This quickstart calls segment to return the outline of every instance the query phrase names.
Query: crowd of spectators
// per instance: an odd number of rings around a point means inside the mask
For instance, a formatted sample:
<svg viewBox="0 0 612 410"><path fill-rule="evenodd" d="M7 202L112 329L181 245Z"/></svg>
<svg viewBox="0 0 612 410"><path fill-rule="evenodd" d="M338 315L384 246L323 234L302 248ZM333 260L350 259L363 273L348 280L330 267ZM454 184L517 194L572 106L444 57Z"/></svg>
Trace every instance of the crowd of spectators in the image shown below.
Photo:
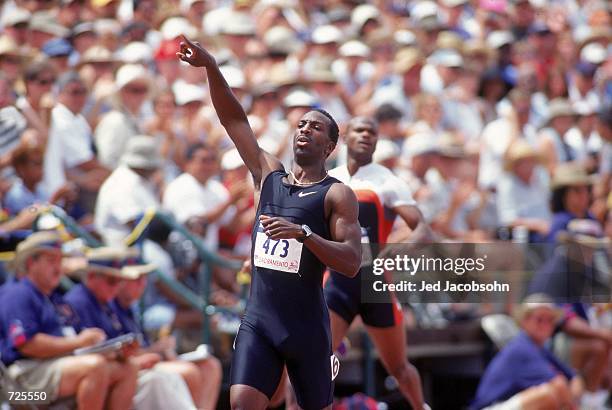
<svg viewBox="0 0 612 410"><path fill-rule="evenodd" d="M380 136L374 158L407 182L418 205L439 240L461 242L584 243L585 234L605 250L605 238L612 238L612 19L609 1L597 0L393 0L385 1L257 0L5 0L0 6L0 236L3 250L13 250L36 222L41 230L59 226L57 222L44 217L45 205L56 204L108 246L121 246L149 208L164 210L202 239L209 250L231 258L244 259L250 254L250 232L255 214L252 179L214 113L204 72L179 61L176 56L181 34L202 43L213 53L229 86L242 103L260 145L290 166L293 132L300 117L313 106L328 110L344 131L350 118L360 115L376 118ZM201 326L202 318L159 282L147 280L146 288L99 296L122 301L141 300L144 331L156 332L169 326L187 329ZM155 219L142 246L142 259L195 290L199 262L195 250ZM215 268L212 302L232 305L240 298L234 272ZM552 289L560 255L551 256L536 277L533 291ZM113 377L114 366L93 360L88 366L106 369L109 400L113 400L112 385L126 382ZM610 272L610 262L594 251L585 262L597 272ZM597 392L610 375L593 378L586 365L587 390ZM346 149L341 138L328 167L346 163ZM203 403L212 393L201 393L186 376L185 380L195 402ZM0 261L0 285L15 273ZM610 305L586 307L602 316L610 315ZM609 360L610 339L608 334L603 351L597 360ZM92 281L107 282L94 273L80 284L85 290ZM84 346L100 336L89 332L79 338ZM580 355L578 364L591 363ZM584 314L586 324L595 317Z"/></svg>

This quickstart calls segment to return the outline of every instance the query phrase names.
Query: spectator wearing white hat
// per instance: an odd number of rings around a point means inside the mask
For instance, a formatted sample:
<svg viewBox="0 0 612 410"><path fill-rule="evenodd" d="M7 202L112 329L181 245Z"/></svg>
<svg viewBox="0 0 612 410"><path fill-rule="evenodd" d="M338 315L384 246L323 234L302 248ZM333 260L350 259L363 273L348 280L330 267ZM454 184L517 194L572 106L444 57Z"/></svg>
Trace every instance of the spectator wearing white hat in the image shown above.
<svg viewBox="0 0 612 410"><path fill-rule="evenodd" d="M576 160L580 162L588 171L596 171L597 165L596 160L597 154L601 148L602 144L601 138L595 129L597 118L597 113L601 107L596 107L584 102L580 102L572 105L576 116L576 121L573 127L565 134L564 139L576 155Z"/></svg>
<svg viewBox="0 0 612 410"><path fill-rule="evenodd" d="M163 198L163 207L174 215L178 222L187 224L198 234L203 237L205 243L211 251L217 251L219 240L218 235L220 225L229 225L236 214L235 204L245 196L245 182L234 184L229 190L213 177L219 172L219 159L215 150L203 144L193 144L187 148L185 172L178 177L167 186Z"/></svg>
<svg viewBox="0 0 612 410"><path fill-rule="evenodd" d="M512 143L505 154L504 165L506 172L499 179L497 185L497 205L499 222L503 227L524 227L530 232L530 242L539 242L548 234L552 217L549 205L549 177L545 169L538 165L543 161L540 153L524 140L519 139Z"/></svg>
<svg viewBox="0 0 612 410"><path fill-rule="evenodd" d="M102 183L108 177L109 172L97 159L93 151L92 131L87 121L81 112L85 104L88 91L81 77L75 72L66 72L56 81L56 91L58 95L58 101L51 113L51 121L48 141L45 153L44 168L44 184L50 196L68 181L73 182L80 190L80 200L85 209L92 211L95 200L95 196Z"/></svg>
<svg viewBox="0 0 612 410"><path fill-rule="evenodd" d="M477 37L478 27L478 23L473 18L467 6L469 2L468 0L440 0L442 18L447 28L461 36L461 38L466 39L473 37Z"/></svg>
<svg viewBox="0 0 612 410"><path fill-rule="evenodd" d="M27 44L28 36L28 24L31 14L28 10L18 7L3 12L1 22L4 34L13 39L14 43L23 45Z"/></svg>
<svg viewBox="0 0 612 410"><path fill-rule="evenodd" d="M20 77L22 68L24 61L24 54L12 38L7 35L0 35L0 72L2 72L3 76L9 80L11 85L14 85Z"/></svg>
<svg viewBox="0 0 612 410"><path fill-rule="evenodd" d="M254 21L252 15L243 11L232 11L222 25L220 29L225 45L231 52L236 60L241 63L246 61L246 45L250 38L256 34Z"/></svg>
<svg viewBox="0 0 612 410"><path fill-rule="evenodd" d="M186 83L179 87L177 86L173 87L175 101L178 108L177 112L178 116L176 119L176 130L184 140L187 146L195 143L207 141L211 143L208 133L210 127L206 119L201 112L206 96L204 89L200 86Z"/></svg>
<svg viewBox="0 0 612 410"><path fill-rule="evenodd" d="M463 239L467 240L474 239L481 240L485 238L485 234L471 221L479 219L479 214L485 198L479 194L474 180L463 172L469 157L460 139L456 135L446 132L437 137L434 150L429 157L422 159L425 163L431 161L423 179L425 184L417 194L416 199L424 215L426 221L430 222L433 230L448 238Z"/></svg>
<svg viewBox="0 0 612 410"><path fill-rule="evenodd" d="M351 22L354 29L360 37L364 38L381 26L381 13L376 6L369 4L363 4L354 8L351 15Z"/></svg>
<svg viewBox="0 0 612 410"><path fill-rule="evenodd" d="M478 176L479 186L484 189L494 191L503 169L503 157L510 144L515 140L519 139L524 140L535 146L537 142L537 133L535 127L529 123L530 105L531 96L523 91L519 90L512 90L508 96L512 109L509 115L501 117L487 124L484 129L481 137L480 156Z"/></svg>
<svg viewBox="0 0 612 410"><path fill-rule="evenodd" d="M361 87L365 85L370 77L373 75L374 67L368 60L370 56L370 48L365 44L357 40L350 40L341 45L338 51L341 58L336 60L332 65L332 69L337 77L339 82L349 95L355 95Z"/></svg>
<svg viewBox="0 0 612 410"><path fill-rule="evenodd" d="M408 47L398 51L394 57L393 66L394 75L388 82L383 80L388 75L383 71L377 71L377 74L373 75L367 86L362 89L359 94L359 98L363 101L371 100L374 107L378 107L386 103L392 104L403 112L405 120L410 121L414 120L415 116L413 98L422 92L421 82L422 76L422 70L425 60L422 52L416 47ZM379 83L382 79L384 83Z"/></svg>
<svg viewBox="0 0 612 410"><path fill-rule="evenodd" d="M130 259L122 268L127 277L118 291L116 296L109 304L121 324L122 333L135 333L141 335L144 340L136 354L136 359L149 364L156 371L178 375L184 380L188 387L193 401L199 409L215 409L220 389L222 374L221 364L217 358L211 355L204 355L201 360L197 360L193 362L177 360L171 354L174 350L175 340L173 336L162 337L155 343L149 343L134 312L135 308L143 293L147 284L148 274L154 271L156 266L152 264L138 264Z"/></svg>
<svg viewBox="0 0 612 410"><path fill-rule="evenodd" d="M575 103L580 101L584 101L591 104L598 105L601 103L601 99L596 88L595 76L599 69L597 64L585 61L579 61L574 67L570 74L569 86L568 93L570 102Z"/></svg>
<svg viewBox="0 0 612 410"><path fill-rule="evenodd" d="M577 156L574 150L566 141L565 136L576 120L576 114L572 106L567 99L561 98L557 98L549 103L549 108L548 121L538 135L538 143L540 150L544 155L546 166L552 176L557 165L561 163L571 162L577 160Z"/></svg>
<svg viewBox="0 0 612 410"><path fill-rule="evenodd" d="M97 231L102 235L107 245L122 245L125 238L134 226L139 217L149 208L158 208L160 204L155 187L150 180L152 176L160 167L162 163L159 151L159 145L155 138L144 135L131 137L121 158L121 164L113 171L100 188L96 204L94 223Z"/></svg>
<svg viewBox="0 0 612 410"><path fill-rule="evenodd" d="M175 94L168 88L163 90L158 91L153 99L153 105L154 115L149 121L144 124L144 130L146 134L155 137L160 143L160 154L164 160L163 171L165 182L170 182L180 174L180 170L184 164L185 158L184 158L187 145L184 135L180 131L179 126L176 122L177 117L176 113L177 109L175 98Z"/></svg>
<svg viewBox="0 0 612 410"><path fill-rule="evenodd" d="M145 101L151 90L151 78L145 67L135 64L127 64L118 69L115 77L116 107L102 117L95 130L95 141L100 162L111 170L116 168L128 141L131 137L141 133L141 110Z"/></svg>
<svg viewBox="0 0 612 410"><path fill-rule="evenodd" d="M343 41L343 35L339 28L338 28L331 24L327 25L323 25L318 27L312 32L308 49L308 56L303 63L303 70L307 72L323 67L329 67L337 56L338 46Z"/></svg>
<svg viewBox="0 0 612 410"><path fill-rule="evenodd" d="M50 62L44 60L30 64L23 73L23 77L26 94L18 98L16 105L23 114L27 117L29 127L36 129L40 133L45 143L47 138L49 120L49 108L48 103L52 87L56 79L56 73L54 67Z"/></svg>
<svg viewBox="0 0 612 410"><path fill-rule="evenodd" d="M464 62L462 56L456 50L450 49L438 49L427 59L427 63L423 68L422 74L423 78L422 88L424 92L436 95L439 95L457 79Z"/></svg>
<svg viewBox="0 0 612 410"><path fill-rule="evenodd" d="M5 168L11 163L11 154L20 144L23 132L27 126L27 120L14 105L14 97L11 85L10 80L0 73L0 171L4 178L7 176Z"/></svg>

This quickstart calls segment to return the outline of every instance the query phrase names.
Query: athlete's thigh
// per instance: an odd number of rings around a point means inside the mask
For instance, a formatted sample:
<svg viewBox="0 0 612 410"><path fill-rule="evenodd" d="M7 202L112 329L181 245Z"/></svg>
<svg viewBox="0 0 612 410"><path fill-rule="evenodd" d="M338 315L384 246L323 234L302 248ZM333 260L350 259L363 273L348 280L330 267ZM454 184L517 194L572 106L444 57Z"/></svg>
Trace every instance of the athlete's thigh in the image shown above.
<svg viewBox="0 0 612 410"><path fill-rule="evenodd" d="M333 398L333 386L331 370L331 348L327 354L307 355L298 360L294 359L287 361L287 369L292 386L293 386L298 404L302 409L307 410L322 409L331 405Z"/></svg>
<svg viewBox="0 0 612 410"><path fill-rule="evenodd" d="M257 389L247 385L239 384L235 384L230 387L230 402L232 410L265 410L268 406L269 400L267 396Z"/></svg>
<svg viewBox="0 0 612 410"><path fill-rule="evenodd" d="M277 388L283 372L284 362L280 354L272 345L269 340L261 335L249 325L243 322L236 337L235 348L230 373L231 385L244 385L252 387L265 395L268 400L272 397ZM245 389L238 389L241 391Z"/></svg>

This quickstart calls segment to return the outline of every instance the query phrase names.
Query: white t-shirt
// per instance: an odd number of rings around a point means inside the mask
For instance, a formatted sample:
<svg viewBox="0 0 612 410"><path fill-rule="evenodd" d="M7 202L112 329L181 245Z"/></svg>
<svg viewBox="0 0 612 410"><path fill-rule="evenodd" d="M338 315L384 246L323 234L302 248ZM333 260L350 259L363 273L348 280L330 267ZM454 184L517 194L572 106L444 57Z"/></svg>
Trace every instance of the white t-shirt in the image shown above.
<svg viewBox="0 0 612 410"><path fill-rule="evenodd" d="M169 211L174 215L178 222L183 223L193 217L204 215L212 211L221 205L229 199L229 192L221 183L210 178L205 185L200 184L191 174L183 173L167 186L163 198L163 208ZM204 242L212 251L218 249L218 236L219 226L230 222L235 215L235 208L230 206L220 219L208 225Z"/></svg>
<svg viewBox="0 0 612 410"><path fill-rule="evenodd" d="M513 138L511 123L505 118L500 118L489 123L484 129L481 138L481 145L478 180L479 186L486 189L495 187L496 184L503 172L503 157ZM533 126L528 124L523 127L522 134L516 137L521 137L531 144L535 146L536 136L536 132Z"/></svg>
<svg viewBox="0 0 612 410"><path fill-rule="evenodd" d="M127 223L136 219L149 208L159 208L160 204L152 184L124 165L120 165L103 183L98 194L95 212L95 227L101 234L108 245L122 245L122 242L131 230Z"/></svg>
<svg viewBox="0 0 612 410"><path fill-rule="evenodd" d="M351 176L346 166L337 167L329 171L329 175L336 178L350 187L355 191L371 191L376 193L381 203L385 208L390 209L405 205L417 206L413 198L411 190L405 182L394 174L387 168L379 164L371 163L359 168L355 174Z"/></svg>
<svg viewBox="0 0 612 410"><path fill-rule="evenodd" d="M50 195L66 183L66 169L73 168L94 158L93 148L92 131L85 117L81 113L75 114L62 104L56 104L51 113L51 123L48 142L44 160L44 185Z"/></svg>

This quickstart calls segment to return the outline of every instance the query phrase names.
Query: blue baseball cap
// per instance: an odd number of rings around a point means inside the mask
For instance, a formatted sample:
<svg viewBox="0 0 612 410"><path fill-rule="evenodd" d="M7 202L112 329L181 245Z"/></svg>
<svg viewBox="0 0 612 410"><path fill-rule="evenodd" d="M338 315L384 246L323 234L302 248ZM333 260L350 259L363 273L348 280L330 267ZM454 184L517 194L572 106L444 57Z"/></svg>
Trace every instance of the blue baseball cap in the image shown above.
<svg viewBox="0 0 612 410"><path fill-rule="evenodd" d="M46 42L42 48L43 53L49 57L58 57L67 56L71 54L73 50L72 46L66 39L60 38L56 38Z"/></svg>

